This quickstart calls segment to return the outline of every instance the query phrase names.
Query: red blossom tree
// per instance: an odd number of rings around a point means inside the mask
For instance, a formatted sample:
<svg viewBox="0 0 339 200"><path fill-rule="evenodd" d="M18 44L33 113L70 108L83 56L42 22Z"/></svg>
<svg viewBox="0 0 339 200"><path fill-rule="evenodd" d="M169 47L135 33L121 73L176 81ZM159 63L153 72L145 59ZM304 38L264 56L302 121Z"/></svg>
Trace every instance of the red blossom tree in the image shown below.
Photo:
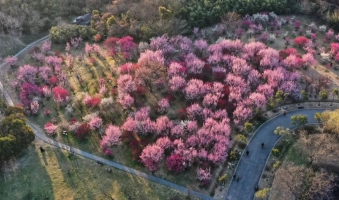
<svg viewBox="0 0 339 200"><path fill-rule="evenodd" d="M76 133L76 137L81 140L82 140L86 139L89 134L91 129L90 130L90 126L86 123L82 123L84 124L81 124L79 128L77 129Z"/></svg>
<svg viewBox="0 0 339 200"><path fill-rule="evenodd" d="M300 36L294 39L294 44L300 46L298 47L302 47L310 40L304 36Z"/></svg>
<svg viewBox="0 0 339 200"><path fill-rule="evenodd" d="M176 154L172 154L172 155L167 157L166 159L166 163L168 170L172 171L176 173L183 171L185 169L185 165L183 164L185 164L184 160L181 155Z"/></svg>
<svg viewBox="0 0 339 200"><path fill-rule="evenodd" d="M52 89L52 91L54 95L54 100L57 104L62 105L66 105L69 101L70 100L69 93L65 88L59 87L57 86Z"/></svg>

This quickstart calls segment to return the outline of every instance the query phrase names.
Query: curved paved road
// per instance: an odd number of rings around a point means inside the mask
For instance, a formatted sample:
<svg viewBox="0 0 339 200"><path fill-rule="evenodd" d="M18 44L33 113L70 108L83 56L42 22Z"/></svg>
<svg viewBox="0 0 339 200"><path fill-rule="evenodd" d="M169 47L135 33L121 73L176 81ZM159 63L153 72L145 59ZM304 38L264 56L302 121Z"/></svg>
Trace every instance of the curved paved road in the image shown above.
<svg viewBox="0 0 339 200"><path fill-rule="evenodd" d="M309 123L314 123L318 122L314 118L314 113L323 111L326 109L308 109L306 110L297 110L286 113L286 116L280 115L266 122L258 129L249 142L246 148L243 152L249 151L249 155L247 157L246 153L243 153L239 161L235 172L238 177L242 177L238 180L240 181L232 180L230 185L225 200L253 200L255 191L253 190L259 181L269 155L272 149L281 136L274 134L274 130L275 130L277 126L283 126L286 128L293 128L290 118L294 115L300 114L307 115ZM265 148L261 149L261 143L264 142L264 147Z"/></svg>

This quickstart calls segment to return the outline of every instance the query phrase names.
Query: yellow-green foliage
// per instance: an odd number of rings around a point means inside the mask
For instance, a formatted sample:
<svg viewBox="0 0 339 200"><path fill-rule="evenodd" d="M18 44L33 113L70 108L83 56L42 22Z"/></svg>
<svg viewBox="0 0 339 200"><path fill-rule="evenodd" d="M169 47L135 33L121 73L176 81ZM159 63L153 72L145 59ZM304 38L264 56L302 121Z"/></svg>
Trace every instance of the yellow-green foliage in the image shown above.
<svg viewBox="0 0 339 200"><path fill-rule="evenodd" d="M161 5L158 9L159 14L161 19L166 19L171 17L172 16L172 12L171 10L166 8L167 7L162 6Z"/></svg>
<svg viewBox="0 0 339 200"><path fill-rule="evenodd" d="M243 134L239 134L236 136L236 140L239 142L247 144L247 140L245 136Z"/></svg>
<svg viewBox="0 0 339 200"><path fill-rule="evenodd" d="M272 148L272 153L274 156L278 156L279 154L279 149L275 148L273 150Z"/></svg>
<svg viewBox="0 0 339 200"><path fill-rule="evenodd" d="M255 193L255 197L264 199L267 198L270 188L265 188L261 190L260 190Z"/></svg>
<svg viewBox="0 0 339 200"><path fill-rule="evenodd" d="M277 161L273 164L273 168L276 169L281 165L281 161Z"/></svg>
<svg viewBox="0 0 339 200"><path fill-rule="evenodd" d="M108 28L112 25L116 23L116 19L115 16L112 16L108 18L106 24Z"/></svg>
<svg viewBox="0 0 339 200"><path fill-rule="evenodd" d="M227 176L227 174L223 174L225 175L220 176L218 180L220 181L218 182L221 182L225 180L226 180Z"/></svg>
<svg viewBox="0 0 339 200"><path fill-rule="evenodd" d="M232 150L230 153L229 157L231 160L235 160L237 157L236 152Z"/></svg>

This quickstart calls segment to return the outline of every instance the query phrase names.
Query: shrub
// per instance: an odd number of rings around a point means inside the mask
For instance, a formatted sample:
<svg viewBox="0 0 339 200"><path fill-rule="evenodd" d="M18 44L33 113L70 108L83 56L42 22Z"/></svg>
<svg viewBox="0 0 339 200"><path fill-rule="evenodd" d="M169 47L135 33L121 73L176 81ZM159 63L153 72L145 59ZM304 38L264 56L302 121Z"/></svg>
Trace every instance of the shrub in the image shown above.
<svg viewBox="0 0 339 200"><path fill-rule="evenodd" d="M93 36L94 41L98 43L99 42L103 39L102 38L101 34L97 33L97 34Z"/></svg>
<svg viewBox="0 0 339 200"><path fill-rule="evenodd" d="M236 152L232 150L229 155L230 162L231 161L238 159L237 158L237 153Z"/></svg>
<svg viewBox="0 0 339 200"><path fill-rule="evenodd" d="M305 45L309 40L304 36L300 36L294 39L294 44L299 46L300 47L305 46Z"/></svg>
<svg viewBox="0 0 339 200"><path fill-rule="evenodd" d="M277 161L273 164L273 168L276 169L281 165L281 161Z"/></svg>
<svg viewBox="0 0 339 200"><path fill-rule="evenodd" d="M273 149L272 150L272 154L277 157L279 154L279 149L275 148Z"/></svg>
<svg viewBox="0 0 339 200"><path fill-rule="evenodd" d="M220 181L218 182L222 182L226 180L227 176L227 174L223 174L225 175L220 176L218 180Z"/></svg>
<svg viewBox="0 0 339 200"><path fill-rule="evenodd" d="M50 122L47 122L44 127L45 130L47 134L52 135L54 135L55 134L58 127L59 126L57 126Z"/></svg>
<svg viewBox="0 0 339 200"><path fill-rule="evenodd" d="M76 137L81 140L87 139L85 138L89 135L90 131L90 127L87 123L83 123L83 125L82 123L78 129L77 129L76 133Z"/></svg>
<svg viewBox="0 0 339 200"><path fill-rule="evenodd" d="M236 141L237 141L240 148L245 148L247 144L247 140L245 136L242 134L238 134L236 137Z"/></svg>
<svg viewBox="0 0 339 200"><path fill-rule="evenodd" d="M258 198L266 199L268 195L270 188L265 188L261 190L260 190L255 193L255 197Z"/></svg>
<svg viewBox="0 0 339 200"><path fill-rule="evenodd" d="M63 44L67 42L72 38L76 37L80 37L86 40L87 39L91 38L91 37L93 34L89 27L85 26L75 25L65 24L61 24L63 25L53 26L50 30L51 41L55 43L59 43Z"/></svg>

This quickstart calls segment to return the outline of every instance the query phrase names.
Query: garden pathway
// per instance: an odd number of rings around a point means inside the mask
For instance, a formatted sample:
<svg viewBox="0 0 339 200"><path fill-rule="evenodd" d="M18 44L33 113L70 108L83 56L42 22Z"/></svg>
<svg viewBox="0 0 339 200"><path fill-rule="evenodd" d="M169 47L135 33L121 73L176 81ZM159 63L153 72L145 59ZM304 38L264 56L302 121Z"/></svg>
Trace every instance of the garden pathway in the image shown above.
<svg viewBox="0 0 339 200"><path fill-rule="evenodd" d="M255 186L257 185L266 163L268 157L272 149L280 137L274 134L273 132L277 126L283 126L287 128L291 128L290 122L290 118L292 115L301 114L307 115L310 123L316 122L313 116L317 112L323 111L325 109L307 109L303 110L297 110L289 112L284 116L280 115L264 123L256 132L249 142L247 148L250 151L249 156L243 155L238 163L236 174L242 178L238 181L232 181L227 193L226 200L249 200L253 199ZM43 130L32 122L27 120L28 125L32 128L36 136L45 142L71 152L96 161L144 178L169 187L190 195L203 199L209 200L214 198L209 196L189 189L157 177L131 168L120 164L72 147L58 142L49 138L45 135ZM13 106L13 102L6 90L4 89L0 79L0 89L4 98L9 106ZM28 45L14 56L18 56L29 48L37 43L46 40L50 36L46 36ZM261 144L262 142L266 143L264 149L261 149ZM0 63L0 69L6 64Z"/></svg>
<svg viewBox="0 0 339 200"><path fill-rule="evenodd" d="M291 124L291 116L300 114L307 115L309 123L315 123L317 122L313 115L317 112L321 112L325 110L323 107L318 109L310 109L296 110L287 112L285 116L281 114L271 119L260 126L250 140L239 161L235 173L237 177L242 177L238 180L232 180L226 195L226 200L251 200L254 198L255 188L257 186L271 151L281 136L274 134L274 130L275 130L277 126L282 126L286 128L294 128ZM264 144L264 149L261 148L262 141ZM249 152L249 156L246 155L246 150L250 151Z"/></svg>
<svg viewBox="0 0 339 200"><path fill-rule="evenodd" d="M212 200L213 198L209 196L192 190L187 188L165 180L143 172L134 169L120 164L106 159L89 153L58 142L49 138L45 135L43 130L32 122L27 119L27 123L32 129L37 137L45 142L60 148L93 160L95 161L124 171L144 178L169 187L173 189L177 190L185 194L189 194L189 195L197 197L204 200ZM11 98L8 93L3 86L0 79L0 91L7 104L11 106L14 106L13 102ZM42 41L49 39L49 36L46 36L28 45L23 49L15 55L17 57L28 49L32 46ZM0 63L0 69L6 64L4 63Z"/></svg>

